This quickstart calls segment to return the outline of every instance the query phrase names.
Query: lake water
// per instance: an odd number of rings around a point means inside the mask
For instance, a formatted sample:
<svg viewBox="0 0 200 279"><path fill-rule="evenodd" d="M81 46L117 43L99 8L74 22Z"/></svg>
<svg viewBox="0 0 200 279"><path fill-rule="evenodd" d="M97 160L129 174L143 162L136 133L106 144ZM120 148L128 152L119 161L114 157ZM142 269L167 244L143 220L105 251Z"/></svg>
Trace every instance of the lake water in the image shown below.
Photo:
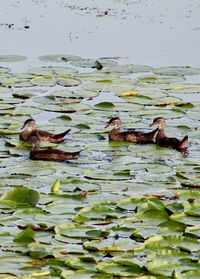
<svg viewBox="0 0 200 279"><path fill-rule="evenodd" d="M88 0L82 1L78 0L68 1L61 0L57 1L39 0L2 0L0 12L0 35L1 39L0 50L0 54L20 54L28 57L29 65L34 64L36 57L46 54L62 53L79 55L86 58L108 56L114 56L127 57L125 63L131 62L138 64L143 64L153 66L181 65L200 66L199 58L200 40L200 4L199 0L188 1L188 0L165 1L155 0L104 0L98 1Z"/></svg>

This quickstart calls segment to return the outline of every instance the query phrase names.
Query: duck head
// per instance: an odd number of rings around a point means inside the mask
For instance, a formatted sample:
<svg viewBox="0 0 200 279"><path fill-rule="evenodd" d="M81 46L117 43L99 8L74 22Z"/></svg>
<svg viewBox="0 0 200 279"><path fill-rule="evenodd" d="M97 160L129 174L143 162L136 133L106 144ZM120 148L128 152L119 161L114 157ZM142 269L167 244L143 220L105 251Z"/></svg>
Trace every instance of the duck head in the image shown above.
<svg viewBox="0 0 200 279"><path fill-rule="evenodd" d="M111 119L110 120L106 126L104 127L106 128L108 128L115 129L113 128L118 129L119 128L122 122L120 118L119 117L115 117Z"/></svg>
<svg viewBox="0 0 200 279"><path fill-rule="evenodd" d="M155 118L150 126L158 126L160 129L165 128L165 119L162 117L159 117Z"/></svg>
<svg viewBox="0 0 200 279"><path fill-rule="evenodd" d="M21 130L24 129L31 131L35 129L36 128L36 124L35 120L30 118L31 119L27 119L24 123L21 129Z"/></svg>

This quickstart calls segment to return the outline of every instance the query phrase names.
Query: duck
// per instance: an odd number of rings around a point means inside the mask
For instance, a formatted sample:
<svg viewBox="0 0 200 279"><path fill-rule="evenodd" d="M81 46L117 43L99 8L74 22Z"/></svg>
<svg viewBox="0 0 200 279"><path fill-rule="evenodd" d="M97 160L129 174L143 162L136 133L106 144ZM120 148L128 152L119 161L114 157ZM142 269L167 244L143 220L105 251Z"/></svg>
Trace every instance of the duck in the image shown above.
<svg viewBox="0 0 200 279"><path fill-rule="evenodd" d="M150 126L158 126L158 130L159 129L155 139L156 144L162 147L166 147L178 150L179 151L186 151L189 142L188 139L188 135L184 136L183 139L180 140L174 137L167 137L165 133L166 122L164 118L162 117L158 117L156 118L155 118Z"/></svg>
<svg viewBox="0 0 200 279"><path fill-rule="evenodd" d="M109 128L111 129L109 133L109 141L125 141L129 142L142 144L149 143L154 143L156 135L159 129L159 128L156 129L148 133L143 132L141 131L137 131L134 129L133 129L126 131L120 131L120 126L122 123L120 117L113 117L115 118L111 118L107 125L106 124L105 128Z"/></svg>
<svg viewBox="0 0 200 279"><path fill-rule="evenodd" d="M41 149L39 146L40 141L37 139L35 139L32 148L30 152L29 157L32 160L38 160L53 161L57 161L59 162L66 161L78 158L81 151L69 152L63 151L63 150L47 148L49 149Z"/></svg>
<svg viewBox="0 0 200 279"><path fill-rule="evenodd" d="M69 129L62 133L56 134L51 133L46 131L36 129L36 123L34 119L30 118L25 121L21 129L22 130L19 135L20 140L26 142L34 142L34 138L39 136L39 140L42 141L47 141L53 143L60 143L64 141L65 137L70 131L72 129Z"/></svg>

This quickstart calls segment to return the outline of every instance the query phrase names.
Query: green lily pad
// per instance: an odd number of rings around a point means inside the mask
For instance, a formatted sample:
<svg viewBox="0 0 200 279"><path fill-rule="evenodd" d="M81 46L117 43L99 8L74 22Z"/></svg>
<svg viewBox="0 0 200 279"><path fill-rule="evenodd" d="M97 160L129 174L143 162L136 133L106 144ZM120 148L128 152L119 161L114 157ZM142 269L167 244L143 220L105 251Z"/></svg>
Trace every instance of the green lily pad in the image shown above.
<svg viewBox="0 0 200 279"><path fill-rule="evenodd" d="M177 76L159 75L151 75L153 76L149 76L139 77L139 81L140 81L138 85L144 87L148 85L148 84L152 86L152 85L167 84L176 83L184 81L184 78L182 77Z"/></svg>
<svg viewBox="0 0 200 279"><path fill-rule="evenodd" d="M77 67L86 68L91 68L95 67L96 59L79 59L81 60L73 61L72 60L71 64ZM103 67L108 67L108 66L117 64L117 62L113 60L109 59L98 59L99 63L101 63Z"/></svg>
<svg viewBox="0 0 200 279"><path fill-rule="evenodd" d="M188 93L200 93L200 84L193 84L187 83L184 83L180 84L175 84L174 86L170 86L166 89L170 92L173 93L181 93L179 94Z"/></svg>
<svg viewBox="0 0 200 279"><path fill-rule="evenodd" d="M135 277L143 274L143 270L141 268L133 266L135 267L131 267L118 264L114 263L99 263L96 267L99 271L106 274L110 274L114 276L131 277L132 279L133 275Z"/></svg>
<svg viewBox="0 0 200 279"><path fill-rule="evenodd" d="M47 256L51 256L52 254L52 252L50 248L46 245L35 242L30 244L29 243L28 247L31 258L32 257L36 259L40 259Z"/></svg>
<svg viewBox="0 0 200 279"><path fill-rule="evenodd" d="M39 199L39 195L37 191L30 189L26 187L17 187L5 193L0 199L1 202L6 201L12 201L16 203L17 204L26 204L32 206L36 206L37 203Z"/></svg>
<svg viewBox="0 0 200 279"><path fill-rule="evenodd" d="M187 215L196 216L200 216L200 202L195 202L197 201L188 202L188 201L184 203L184 211Z"/></svg>
<svg viewBox="0 0 200 279"><path fill-rule="evenodd" d="M86 90L98 92L122 92L126 91L131 90L135 87L136 81L130 79L130 80L119 79L117 80L108 80L104 79L106 80L102 80L87 84L82 86L83 89Z"/></svg>
<svg viewBox="0 0 200 279"><path fill-rule="evenodd" d="M30 228L28 228L18 234L14 239L13 241L19 243L26 244L26 245L31 243L35 241L34 238L34 231Z"/></svg>
<svg viewBox="0 0 200 279"><path fill-rule="evenodd" d="M187 251L198 251L200 247L200 244L196 239L188 237L174 235L170 235L168 236L162 236L164 237L158 236L152 237L148 239L145 243L149 246L149 245L153 246L154 245L158 245L158 244L162 247L168 247L181 248Z"/></svg>
<svg viewBox="0 0 200 279"><path fill-rule="evenodd" d="M174 67L163 67L155 69L154 71L156 74L165 75L176 76L193 75L199 75L200 73L200 68L194 68L187 66L182 67L178 67L172 66Z"/></svg>
<svg viewBox="0 0 200 279"><path fill-rule="evenodd" d="M41 109L48 111L59 112L68 113L72 113L84 111L88 111L90 108L91 107L85 104L76 103L74 104L72 103L71 105L70 103L68 104L62 103L57 105L55 104L45 104L41 105Z"/></svg>
<svg viewBox="0 0 200 279"><path fill-rule="evenodd" d="M48 55L40 56L39 59L46 62L61 62L76 61L80 60L81 58L77 56L71 55L61 54L57 54L59 55Z"/></svg>
<svg viewBox="0 0 200 279"><path fill-rule="evenodd" d="M185 279L189 278L192 279L196 279L200 278L200 271L198 270L189 270L191 271L187 271L182 274L182 278Z"/></svg>
<svg viewBox="0 0 200 279"><path fill-rule="evenodd" d="M31 81L33 85L42 86L54 86L56 84L56 80L54 76L40 76L33 78Z"/></svg>
<svg viewBox="0 0 200 279"><path fill-rule="evenodd" d="M104 240L95 240L84 242L83 246L84 246L85 249L91 250L95 250L111 252L126 252L133 251L136 245L135 241L128 239L115 240L111 239L108 239Z"/></svg>
<svg viewBox="0 0 200 279"><path fill-rule="evenodd" d="M25 56L13 55L0 55L0 62L20 62L26 60L26 57Z"/></svg>
<svg viewBox="0 0 200 279"><path fill-rule="evenodd" d="M123 74L124 75L134 73L148 72L152 71L153 68L148 66L139 65L135 65L131 64L133 65L129 64L131 65L116 65L112 66L105 70L107 72Z"/></svg>
<svg viewBox="0 0 200 279"><path fill-rule="evenodd" d="M75 79L76 78L63 77L65 76L61 77L61 75L58 79L57 77L57 84L62 86L67 87L78 86L82 83L81 80Z"/></svg>
<svg viewBox="0 0 200 279"><path fill-rule="evenodd" d="M90 271L82 270L75 271L69 270L64 270L63 272L62 270L61 276L64 278L69 279L67 278L76 279L80 279L78 278L87 279L112 279L112 276L107 274L95 273Z"/></svg>
<svg viewBox="0 0 200 279"><path fill-rule="evenodd" d="M69 237L79 238L94 239L98 239L101 235L101 230L91 226L80 225L68 224L64 224L62 225L58 225L55 227L55 231L58 235L59 234Z"/></svg>
<svg viewBox="0 0 200 279"><path fill-rule="evenodd" d="M49 67L44 67L32 68L27 71L27 73L34 75L41 76L62 76L66 75L66 76L74 74L78 72L78 71L72 68L66 67L59 67L47 66Z"/></svg>
<svg viewBox="0 0 200 279"><path fill-rule="evenodd" d="M1 67L0 65L0 74L5 73L6 73L10 72L10 69L5 67Z"/></svg>

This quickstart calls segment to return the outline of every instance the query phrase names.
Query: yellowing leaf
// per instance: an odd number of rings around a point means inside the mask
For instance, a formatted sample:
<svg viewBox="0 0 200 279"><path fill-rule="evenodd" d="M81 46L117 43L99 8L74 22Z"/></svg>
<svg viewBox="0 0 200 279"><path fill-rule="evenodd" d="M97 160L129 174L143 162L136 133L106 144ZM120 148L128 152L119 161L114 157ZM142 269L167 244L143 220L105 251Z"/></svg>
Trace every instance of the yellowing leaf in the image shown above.
<svg viewBox="0 0 200 279"><path fill-rule="evenodd" d="M53 183L51 187L51 193L58 193L59 192L60 184L60 180L58 179L56 179Z"/></svg>
<svg viewBox="0 0 200 279"><path fill-rule="evenodd" d="M177 90L175 91L181 90L184 88L180 86L176 86L172 88L174 89L172 90Z"/></svg>
<svg viewBox="0 0 200 279"><path fill-rule="evenodd" d="M134 90L128 90L130 91L126 91L121 94L122 97L128 97L135 96L139 95L139 92Z"/></svg>

